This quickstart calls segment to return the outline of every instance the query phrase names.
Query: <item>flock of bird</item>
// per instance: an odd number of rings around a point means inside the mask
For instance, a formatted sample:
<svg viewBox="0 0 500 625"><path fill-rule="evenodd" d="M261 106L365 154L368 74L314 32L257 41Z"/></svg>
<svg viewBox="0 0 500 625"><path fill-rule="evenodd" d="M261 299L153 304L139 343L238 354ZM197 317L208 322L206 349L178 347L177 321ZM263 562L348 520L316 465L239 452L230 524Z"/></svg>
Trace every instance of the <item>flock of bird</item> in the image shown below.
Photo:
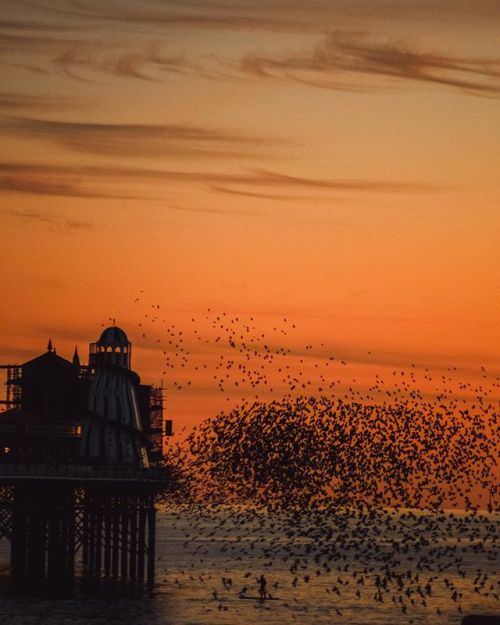
<svg viewBox="0 0 500 625"><path fill-rule="evenodd" d="M500 377L491 378L483 366L478 371L484 383L456 379L457 367L450 366L443 372L431 371L429 366L421 366L423 375L419 380L416 363L391 371L389 380L376 373L371 383L350 377L348 360L343 356L335 355L325 343L303 345L299 340L297 325L284 316L280 321L268 322L253 315L233 315L208 309L198 317L186 314L184 321L173 324L163 315L159 304L151 304L138 325L143 343L163 350L164 360L162 374L167 377L166 388L169 398L183 391L193 393L197 383L202 382L204 389L209 384L223 395L226 401L267 400L289 394L324 395L365 402L380 402L404 399L417 402L430 395L437 399L454 397L457 404L466 405L472 397L479 403L488 402L490 396L495 393L497 406L500 387ZM377 365L376 354L369 350L355 357L370 365L372 372ZM142 303L142 292L133 300L138 306Z"/></svg>
<svg viewBox="0 0 500 625"><path fill-rule="evenodd" d="M398 402L391 405L365 404L312 396L297 396L274 401L246 404L207 420L188 436L184 447L187 451L186 473L192 478L191 490L214 501L252 502L267 506L308 508L312 509L343 506L399 506L439 510L444 506L475 509L485 497L484 507L493 507L498 444L498 429L495 416L462 411L458 414L443 403L420 402L418 406Z"/></svg>
<svg viewBox="0 0 500 625"><path fill-rule="evenodd" d="M262 523L276 535L288 539L261 543L266 570L273 571L273 561L290 562L291 587L307 584L315 576L335 576L327 591L334 598L341 597L347 586L358 596L369 594L376 603L390 603L404 614L416 605L431 605L436 583L448 592L450 601L461 611L461 591L451 580L471 575L463 561L471 551L490 560L497 557L497 485L499 378L491 378L483 367L479 372L480 382L460 381L455 366L439 373L413 364L406 369L392 370L388 382L379 371L369 384L349 379L349 362L330 353L325 345L281 345L296 327L287 319L263 332L254 318L207 311L200 322L191 316L181 329L161 317L159 305L152 306L141 323L143 338L164 345L165 375L173 375L166 392L192 391L200 379L209 381L233 407L203 421L179 443L171 444L166 452L178 490L168 500L193 507L189 545L196 545L209 506L231 506L243 538L253 512L236 513L236 505L256 506L265 511ZM477 570L474 575L473 592L498 602L500 584ZM258 542L246 543L234 558L253 556ZM446 516L444 507L465 509L465 516ZM226 580L213 598L234 588ZM224 514L219 531L228 522ZM417 514L403 509L425 510ZM195 553L203 553L199 542ZM493 516L481 516L480 509Z"/></svg>
<svg viewBox="0 0 500 625"><path fill-rule="evenodd" d="M500 598L500 581L495 569L498 558L498 517L473 511L466 513L340 508L313 512L301 510L270 512L247 507L202 509L191 507L172 512L168 520L169 536L177 529L184 537L183 548L189 552L189 567L173 571L176 562L166 562L167 575L163 581L172 586L204 589L207 600L218 610L238 610L237 599L258 596L258 575L264 573L267 577L269 595L277 600L272 609L286 611L292 619L299 613L329 606L331 613L343 617L342 622L348 622L361 607L388 614L391 622L411 621L417 613L427 613L426 622L449 622L450 616L465 614L471 602L496 609Z"/></svg>

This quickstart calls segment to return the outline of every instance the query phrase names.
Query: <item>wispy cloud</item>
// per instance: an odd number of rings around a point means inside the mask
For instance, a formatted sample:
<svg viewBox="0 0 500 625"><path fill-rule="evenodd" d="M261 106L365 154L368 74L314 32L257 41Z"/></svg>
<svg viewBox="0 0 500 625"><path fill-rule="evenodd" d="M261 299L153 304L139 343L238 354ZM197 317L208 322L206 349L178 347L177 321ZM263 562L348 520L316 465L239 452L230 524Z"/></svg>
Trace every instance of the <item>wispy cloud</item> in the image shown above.
<svg viewBox="0 0 500 625"><path fill-rule="evenodd" d="M131 192L118 193L112 185L104 183L103 175L96 171L90 172L85 168L75 168L59 166L20 165L16 164L0 163L0 190L16 193L69 197L121 199L145 199L144 196L138 196Z"/></svg>
<svg viewBox="0 0 500 625"><path fill-rule="evenodd" d="M37 223L45 224L51 226L63 227L69 230L87 230L92 228L93 226L92 222L84 220L60 216L41 211L29 210L9 210L8 213L16 218Z"/></svg>
<svg viewBox="0 0 500 625"><path fill-rule="evenodd" d="M120 45L110 45L94 44L87 42L79 42L64 48L50 61L52 67L63 71L67 76L81 80L93 80L92 72L111 74L121 77L128 77L152 82L161 80L165 73L184 74L200 71L181 54L168 54L163 51L163 46L155 42L146 41L130 44L125 49Z"/></svg>
<svg viewBox="0 0 500 625"><path fill-rule="evenodd" d="M183 74L196 74L203 71L192 63L181 53L169 53L164 51L164 46L148 39L132 40L128 42L118 41L106 36L104 42L89 37L85 38L44 34L13 32L0 32L0 51L4 53L3 64L27 69L39 73L61 73L78 81L96 82L101 74L110 74L120 77L126 77L153 82L162 80L166 73Z"/></svg>
<svg viewBox="0 0 500 625"><path fill-rule="evenodd" d="M248 171L240 174L193 171L180 171L125 167L95 166L84 167L56 165L34 165L2 163L0 167L0 189L12 192L59 196L91 198L146 199L161 199L164 191L161 186L174 182L199 185L216 191L241 190L256 193L265 193L279 191L293 197L297 189L311 193L319 192L370 193L412 193L423 192L436 189L411 182L400 182L379 180L308 178L261 170ZM133 189L138 182L147 183L150 189L147 196L138 196Z"/></svg>
<svg viewBox="0 0 500 625"><path fill-rule="evenodd" d="M473 94L496 96L500 95L500 58L491 59L454 56L435 52L421 51L413 47L396 43L380 43L369 41L364 37L335 33L327 36L317 45L307 53L279 57L248 55L242 60L241 70L260 78L298 81L329 89L376 90L395 81L412 81L456 88ZM387 79L382 84L379 79ZM370 83L369 78L377 79Z"/></svg>
<svg viewBox="0 0 500 625"><path fill-rule="evenodd" d="M222 2L218 0L182 1L145 0L140 3L127 0L79 0L67 1L26 0L22 3L31 10L30 18L7 18L0 21L0 51L5 53L4 62L39 71L60 72L79 81L97 81L102 73L148 81L163 81L166 75L194 75L209 78L225 78L215 55L206 55L189 36L186 40L178 34L209 29L229 31L247 30L259 33L278 32L321 36L334 28L341 32L351 32L361 24L367 32L378 32L390 38L394 21L416 24L418 41L418 24L429 20L431 24L441 23L443 19L463 24L465 20L479 20L486 25L500 17L499 3L492 0L442 0L438 3L432 0L318 0L305 4L300 0L280 0L270 3L266 0ZM308 53L272 57L248 52L249 40L243 38L241 46L241 69L256 76L289 79L325 88L357 90L364 87L366 76L417 81L449 86L484 95L498 93L498 59L477 59L424 50L400 43L375 42L360 38L329 35Z"/></svg>
<svg viewBox="0 0 500 625"><path fill-rule="evenodd" d="M404 182L397 182L374 180L350 179L332 179L324 178L314 179L272 172L264 170L260 170L253 174L253 182L264 186L285 187L300 187L314 189L329 189L339 191L346 191L393 192L412 192L426 190L430 190L431 186L425 186L420 184Z"/></svg>
<svg viewBox="0 0 500 625"><path fill-rule="evenodd" d="M241 190L229 188L217 185L212 185L211 189L216 192L225 194L241 196L249 198L280 200L303 201L309 199L309 196L299 195L295 194L292 196L282 193L268 193L245 190Z"/></svg>
<svg viewBox="0 0 500 625"><path fill-rule="evenodd" d="M35 336L45 336L52 339L59 340L64 342L84 344L86 347L91 342L97 340L104 326L109 325L105 323L101 323L101 327L95 325L95 321L86 323L79 317L70 328L62 326L59 324L36 324L31 329ZM64 357L71 358L72 352ZM85 357L84 353L79 356Z"/></svg>
<svg viewBox="0 0 500 625"><path fill-rule="evenodd" d="M134 157L141 156L147 157L170 156L196 157L209 155L223 157L252 156L258 148L278 143L270 139L255 138L234 132L191 125L173 124L133 124L53 121L42 119L0 116L0 133L17 137L21 136L53 142L67 149L90 154L125 157L129 154ZM0 94L0 107L3 100Z"/></svg>
<svg viewBox="0 0 500 625"><path fill-rule="evenodd" d="M41 50L45 47L47 49L60 48L61 44L70 45L75 41L70 38L51 38L51 33L29 32L20 32L16 30L14 25L14 31L0 32L0 51L5 52L13 52L24 53Z"/></svg>
<svg viewBox="0 0 500 625"><path fill-rule="evenodd" d="M99 21L85 25L74 20L58 24L34 19L29 21L12 19L0 21L0 50L3 54L2 64L21 67L38 72L60 72L67 76L83 81L96 81L101 73L150 81L157 81L162 79L166 73L186 74L200 71L183 54L166 52L165 35L155 32L133 32L129 36L110 31L110 23Z"/></svg>
<svg viewBox="0 0 500 625"><path fill-rule="evenodd" d="M0 92L0 111L32 112L56 112L60 113L61 111L69 108L73 109L81 107L81 103L72 98L63 96L39 95L11 92Z"/></svg>
<svg viewBox="0 0 500 625"><path fill-rule="evenodd" d="M146 0L140 4L124 1L118 2L111 0L97 2L89 1L53 4L31 0L24 0L26 5L64 19L97 20L104 22L124 23L128 25L137 25L161 27L186 27L207 29L238 30L268 30L272 31L297 30L296 26L286 13L272 8L262 6L262 10L245 2L228 3L210 0L206 2L186 2L179 0L174 0L167 3L156 0Z"/></svg>
<svg viewBox="0 0 500 625"><path fill-rule="evenodd" d="M325 24L341 19L373 19L389 21L396 19L443 19L443 15L450 19L489 19L500 14L499 4L494 0L442 0L438 3L433 0L338 0L317 0L307 3L302 0L276 0L270 4L267 0L233 0L226 2L218 0L143 0L140 4L133 0L74 0L70 3L61 0L49 3L45 0L24 0L23 4L36 10L42 10L44 14L63 19L124 23L133 27L137 25L148 26L235 30L255 30L304 32L305 29L318 32L324 31Z"/></svg>

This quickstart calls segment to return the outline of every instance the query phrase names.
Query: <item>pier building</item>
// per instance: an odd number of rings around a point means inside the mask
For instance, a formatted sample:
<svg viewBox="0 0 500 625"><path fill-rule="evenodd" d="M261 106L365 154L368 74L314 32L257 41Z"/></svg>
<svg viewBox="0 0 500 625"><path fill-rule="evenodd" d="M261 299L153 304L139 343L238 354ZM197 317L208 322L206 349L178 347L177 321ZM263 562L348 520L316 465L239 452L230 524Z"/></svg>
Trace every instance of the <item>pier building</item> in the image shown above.
<svg viewBox="0 0 500 625"><path fill-rule="evenodd" d="M5 408L0 414L0 538L10 542L10 580L14 590L21 593L46 592L67 595L73 591L76 577L94 583L102 579L138 584L154 582L156 498L168 483L168 471L163 466L163 436L172 434L172 422L163 420L163 392L161 388L142 384L139 376L131 367L132 346L123 330L113 325L103 331L96 342L90 344L88 364L82 364L76 349L71 361L59 356L50 339L45 353L22 364L0 365L6 374L6 393L2 403Z"/></svg>

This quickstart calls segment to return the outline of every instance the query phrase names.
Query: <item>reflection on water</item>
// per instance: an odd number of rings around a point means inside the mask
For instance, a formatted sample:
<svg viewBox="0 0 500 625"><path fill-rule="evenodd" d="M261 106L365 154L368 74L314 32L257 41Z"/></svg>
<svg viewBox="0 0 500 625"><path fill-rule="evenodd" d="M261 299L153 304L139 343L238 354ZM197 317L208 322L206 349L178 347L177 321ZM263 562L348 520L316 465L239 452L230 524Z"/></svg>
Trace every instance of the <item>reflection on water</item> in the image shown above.
<svg viewBox="0 0 500 625"><path fill-rule="evenodd" d="M157 541L157 585L152 594L135 595L126 589L112 596L55 601L1 598L0 624L13 625L79 625L85 623L116 625L160 624L165 625L244 625L298 623L302 625L331 624L367 625L401 623L459 623L464 613L500 612L497 541L499 516L491 515L480 519L457 514L451 516L385 516L369 518L303 516L290 518L246 514L230 515L222 512L206 514L160 512ZM257 579L262 572L266 577L268 591L275 600L259 602ZM2 559L7 550L2 544Z"/></svg>

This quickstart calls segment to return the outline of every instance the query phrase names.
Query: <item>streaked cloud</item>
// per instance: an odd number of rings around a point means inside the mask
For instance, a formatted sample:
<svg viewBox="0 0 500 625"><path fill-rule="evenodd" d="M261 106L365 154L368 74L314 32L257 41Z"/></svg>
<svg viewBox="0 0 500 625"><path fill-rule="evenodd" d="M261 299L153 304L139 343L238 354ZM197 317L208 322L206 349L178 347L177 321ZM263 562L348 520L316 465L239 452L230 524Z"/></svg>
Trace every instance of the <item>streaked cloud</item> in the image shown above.
<svg viewBox="0 0 500 625"><path fill-rule="evenodd" d="M8 213L12 216L19 219L44 224L51 226L63 227L69 230L85 230L90 229L94 226L91 221L73 218L59 216L42 211L28 210L9 210Z"/></svg>
<svg viewBox="0 0 500 625"><path fill-rule="evenodd" d="M423 190L424 186L413 183L370 180L354 179L313 179L261 170L254 174L252 182L263 185L289 188L290 187L303 187L321 189L333 189L339 191L350 191L354 190L358 191L403 192ZM427 191L431 187L425 187Z"/></svg>
<svg viewBox="0 0 500 625"><path fill-rule="evenodd" d="M282 200L303 201L309 199L309 196L297 195L289 196L291 195L282 193L283 194L273 193L275 194L260 192L254 192L247 190L243 190L233 189L217 185L212 185L211 189L216 192L226 194L240 196L250 198L277 200L284 201Z"/></svg>
<svg viewBox="0 0 500 625"><path fill-rule="evenodd" d="M198 72L197 68L181 54L169 54L164 52L162 46L154 42L147 42L131 45L125 50L119 45L113 47L109 44L105 46L82 42L77 43L69 47L64 47L50 62L52 67L63 71L67 76L81 80L92 80L91 72L97 72L111 74L121 77L126 77L149 81L160 81L165 73L184 74Z"/></svg>
<svg viewBox="0 0 500 625"><path fill-rule="evenodd" d="M2 64L28 69L40 73L61 73L72 78L84 81L96 81L97 75L102 73L151 81L161 80L166 73L172 72L178 74L198 71L183 54L165 51L168 46L163 35L153 32L130 33L130 36L111 32L105 27L110 24L82 24L74 21L56 23L33 19L29 21L12 19L0 21L0 50L3 54Z"/></svg>
<svg viewBox="0 0 500 625"><path fill-rule="evenodd" d="M69 97L46 95L39 94L39 95L11 92L0 92L0 111L19 112L26 112L30 111L37 112L60 112L69 108L73 109L81 107L81 102Z"/></svg>
<svg viewBox="0 0 500 625"><path fill-rule="evenodd" d="M10 52L20 54L26 54L43 50L49 52L55 49L59 49L64 45L69 46L74 44L75 39L69 36L65 37L61 37L50 30L40 32L38 29L29 29L26 33L23 29L19 30L14 25L12 31L0 31L0 51L6 53ZM7 62L4 58L3 63Z"/></svg>
<svg viewBox="0 0 500 625"><path fill-rule="evenodd" d="M90 36L86 38L44 34L38 34L29 32L7 33L0 31L0 49L4 54L3 64L26 69L39 73L59 73L77 80L91 82L97 80L99 74L109 74L154 82L163 80L166 73L183 74L198 73L202 70L180 53L169 53L164 51L165 46L148 39L132 40L126 44L121 41L116 41L106 36L105 41L99 41Z"/></svg>
<svg viewBox="0 0 500 625"><path fill-rule="evenodd" d="M290 175L263 170L254 170L239 174L195 171L181 171L126 167L94 166L35 165L2 163L0 167L0 189L10 192L73 197L132 199L161 199L161 184L176 182L201 185L217 192L224 192L241 189L256 193L277 190L289 190L289 197L293 199L296 189L311 192L382 193L412 193L434 190L434 188L416 183L374 180L309 178ZM137 196L133 189L138 182L153 184L149 196Z"/></svg>
<svg viewBox="0 0 500 625"><path fill-rule="evenodd" d="M406 19L451 19L482 19L487 20L500 15L499 4L493 0L442 0L438 3L433 0L338 0L317 0L306 4L300 0L276 0L272 4L265 0L233 0L229 2L218 0L145 0L139 4L131 0L79 0L69 3L62 0L24 0L23 4L54 18L80 20L85 23L95 21L145 26L210 29L229 30L255 30L304 32L304 30L323 32L327 23L341 19L381 19L386 21Z"/></svg>
<svg viewBox="0 0 500 625"><path fill-rule="evenodd" d="M101 22L122 23L137 25L161 27L181 27L238 30L268 30L272 31L297 30L297 27L286 13L275 7L266 6L264 11L258 11L256 7L243 2L226 3L212 0L205 2L187 2L174 0L167 3L156 0L146 0L140 4L125 1L119 3L112 0L97 2L90 0L68 4L59 2L53 3L25 0L24 4L33 8L64 19L97 20Z"/></svg>
<svg viewBox="0 0 500 625"><path fill-rule="evenodd" d="M173 124L151 124L129 123L131 124L56 121L32 118L0 116L0 134L49 141L69 150L97 155L116 156L123 158L129 156L155 157L166 156L199 157L216 156L220 157L253 156L258 149L278 143L274 140L247 136L239 133L191 125ZM0 94L0 108L2 103L2 98ZM21 106L24 100L20 98Z"/></svg>
<svg viewBox="0 0 500 625"><path fill-rule="evenodd" d="M500 92L500 58L459 57L436 52L422 51L408 44L369 41L366 37L335 33L327 36L315 47L305 54L294 54L284 57L246 55L241 64L241 70L260 78L296 81L328 89L353 90L374 90L392 84L396 81L418 82L450 87L479 95L499 96Z"/></svg>
<svg viewBox="0 0 500 625"><path fill-rule="evenodd" d="M255 52L250 47L258 49L259 40L256 36L255 47L248 39L242 40L240 68L248 75L296 81L324 88L352 91L377 88L382 85L365 84L367 77L381 81L405 80L432 83L483 95L498 95L499 60L450 53L413 45L411 41L391 40L393 21L411 23L416 26L415 41L419 42L419 23L435 24L443 20L478 21L487 25L500 16L499 3L491 0L443 0L438 4L429 0L354 0L317 0L306 5L298 0L279 0L271 4L263 0L224 2L218 0L178 1L146 0L140 4L128 0L26 1L22 3L33 11L30 19L13 17L0 20L0 51L5 53L4 63L27 68L37 72L56 72L81 81L98 81L100 73L147 81L163 81L170 75L194 76L224 80L232 77L225 72L231 60L202 52L204 47L178 36L180 31L195 33L198 29L245 30L263 34L276 31L289 35L303 34L322 36L322 40L307 53L284 52L281 56ZM363 32L385 36L385 41L349 36L362 23ZM340 34L323 34L334 29Z"/></svg>
<svg viewBox="0 0 500 625"><path fill-rule="evenodd" d="M59 324L49 323L42 324L35 322L30 330L33 332L34 336L45 336L54 340L58 340L65 342L82 344L87 348L89 343L98 339L103 328L111 324L111 320L101 323L100 327L91 322L85 323L85 319L77 318L70 329ZM71 352L63 357L71 359L73 352L71 348ZM80 352L80 357L85 358L86 354Z"/></svg>
<svg viewBox="0 0 500 625"><path fill-rule="evenodd" d="M129 199L146 199L129 192L119 193L110 185L94 186L96 181L102 180L102 175L93 175L84 168L71 168L62 166L18 165L3 163L0 166L0 190L16 193L25 193L37 195L90 198Z"/></svg>

